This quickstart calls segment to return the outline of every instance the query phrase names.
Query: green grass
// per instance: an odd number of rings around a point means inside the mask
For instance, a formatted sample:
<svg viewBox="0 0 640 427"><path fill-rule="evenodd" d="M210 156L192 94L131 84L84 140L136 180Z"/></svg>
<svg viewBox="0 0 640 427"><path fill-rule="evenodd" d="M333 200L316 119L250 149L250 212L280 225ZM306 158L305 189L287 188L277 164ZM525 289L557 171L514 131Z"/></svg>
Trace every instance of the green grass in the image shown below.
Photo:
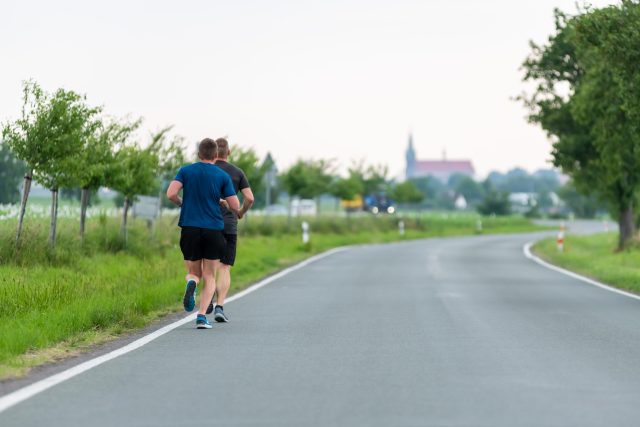
<svg viewBox="0 0 640 427"><path fill-rule="evenodd" d="M640 248L631 246L627 251L615 252L618 237L616 233L605 233L589 236L569 236L565 238L565 248L563 252L559 252L556 247L555 239L546 239L534 245L534 252L551 263L595 279L610 285L636 293L640 293Z"/></svg>
<svg viewBox="0 0 640 427"><path fill-rule="evenodd" d="M178 245L178 230L174 218L165 217L154 234L150 233L143 221L132 221L127 247L119 237L117 219L102 216L89 221L85 243L81 244L77 231L77 220L65 219L60 221L58 243L54 251L47 246L48 221L28 219L21 244L17 248L13 243L16 222L12 220L0 222L0 379L25 375L31 367L64 357L128 331L145 326L162 315L181 310L184 268ZM256 280L316 253L338 246L362 243L377 243L429 237L476 234L476 216L436 214L405 218L406 234L402 239L397 232L397 217L323 218L311 219L311 244L303 246L300 235L300 220L252 217L242 223L237 265L233 270L232 292L238 291ZM535 231L541 229L522 218L483 218L484 233Z"/></svg>

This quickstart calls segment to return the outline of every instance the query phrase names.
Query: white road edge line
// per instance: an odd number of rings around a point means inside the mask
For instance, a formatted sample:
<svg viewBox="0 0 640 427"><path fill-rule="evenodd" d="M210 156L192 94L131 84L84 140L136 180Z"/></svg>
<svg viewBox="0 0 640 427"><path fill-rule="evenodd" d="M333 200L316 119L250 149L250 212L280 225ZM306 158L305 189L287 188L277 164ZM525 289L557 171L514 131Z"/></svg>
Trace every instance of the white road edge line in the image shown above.
<svg viewBox="0 0 640 427"><path fill-rule="evenodd" d="M109 361L139 348L161 336L195 319L195 313L168 325L122 347L103 355L87 361L61 372L24 387L0 398L0 413L15 405L67 380ZM350 247L338 247L309 258L264 279L227 299L226 303L239 299L281 278L314 262L331 255L345 250Z"/></svg>
<svg viewBox="0 0 640 427"><path fill-rule="evenodd" d="M632 293L621 290L576 273L551 264L543 260L531 252L531 247L537 242L535 241L524 244L523 251L524 255L531 260L551 270L564 274L573 278L587 283L605 290L638 300L640 300L640 296Z"/></svg>

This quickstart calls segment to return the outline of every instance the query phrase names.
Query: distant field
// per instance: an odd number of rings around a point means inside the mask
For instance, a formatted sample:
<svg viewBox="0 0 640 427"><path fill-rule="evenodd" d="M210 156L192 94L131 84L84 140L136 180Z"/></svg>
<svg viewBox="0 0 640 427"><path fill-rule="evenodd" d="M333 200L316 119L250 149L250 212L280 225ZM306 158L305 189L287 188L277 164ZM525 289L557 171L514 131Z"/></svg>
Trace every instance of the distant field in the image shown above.
<svg viewBox="0 0 640 427"><path fill-rule="evenodd" d="M566 236L565 241L565 249L562 253L557 250L555 239L546 239L535 245L534 252L546 260L556 265L579 273L616 287L640 294L640 247L633 246L623 252L615 252L618 237L617 233L604 233L590 236Z"/></svg>
<svg viewBox="0 0 640 427"><path fill-rule="evenodd" d="M58 246L53 252L47 248L48 220L28 217L25 225L24 238L19 248L13 244L16 219L0 221L0 378L24 375L30 367L65 356L129 330L142 327L164 314L181 310L184 270L178 245L178 231L175 215L165 215L153 234L148 230L144 221L132 221L128 245L124 245L118 234L118 218L100 215L89 220L85 245L81 246L78 234L78 220L70 218L60 219ZM440 236L477 234L477 215L437 214L405 216L406 235L400 237L398 229L399 216L363 216L346 218L326 217L303 219L311 223L311 243L306 246L301 243L301 218L269 218L250 216L242 222L237 266L233 270L232 292L237 291L260 278L316 253L338 246L361 243L375 243ZM532 231L541 229L520 217L497 218L482 218L484 233L502 233Z"/></svg>
<svg viewBox="0 0 640 427"><path fill-rule="evenodd" d="M51 202L51 198L43 196L35 196L29 197L26 212L26 218L45 218L50 216ZM80 214L80 201L60 198L58 205L58 216L61 218L79 218ZM115 205L111 199L103 199L88 208L87 213L88 217L94 217L103 214L111 216L117 215L117 210ZM0 205L0 221L8 219L17 218L19 211L19 205Z"/></svg>

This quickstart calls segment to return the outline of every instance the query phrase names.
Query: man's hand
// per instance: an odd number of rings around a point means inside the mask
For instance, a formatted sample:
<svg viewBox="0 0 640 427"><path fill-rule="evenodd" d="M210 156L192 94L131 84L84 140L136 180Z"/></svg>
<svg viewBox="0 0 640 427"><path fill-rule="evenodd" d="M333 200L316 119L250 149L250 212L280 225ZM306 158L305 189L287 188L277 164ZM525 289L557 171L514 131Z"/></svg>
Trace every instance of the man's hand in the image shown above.
<svg viewBox="0 0 640 427"><path fill-rule="evenodd" d="M167 196L169 200L179 207L183 206L182 205L182 200L178 194L180 190L184 185L179 181L174 180L170 184L167 190Z"/></svg>
<svg viewBox="0 0 640 427"><path fill-rule="evenodd" d="M243 204L241 208L237 213L238 219L242 219L249 209L250 209L254 202L254 197L252 191L249 187L242 189L242 192L244 200Z"/></svg>
<svg viewBox="0 0 640 427"><path fill-rule="evenodd" d="M228 202L224 199L220 199L219 203L220 207L226 209L226 210L230 210L230 208Z"/></svg>

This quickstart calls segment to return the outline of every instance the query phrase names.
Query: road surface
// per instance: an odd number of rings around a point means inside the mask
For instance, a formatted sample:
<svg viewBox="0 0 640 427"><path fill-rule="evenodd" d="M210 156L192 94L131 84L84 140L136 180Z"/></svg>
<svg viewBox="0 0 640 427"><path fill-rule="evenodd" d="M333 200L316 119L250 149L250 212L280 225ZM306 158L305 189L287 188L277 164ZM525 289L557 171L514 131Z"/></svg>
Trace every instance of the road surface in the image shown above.
<svg viewBox="0 0 640 427"><path fill-rule="evenodd" d="M352 426L640 426L640 301L600 289L547 269L523 257L522 247L533 235L516 235L440 239L354 248L330 256L294 272L226 307L232 323L214 326L213 330L196 330L191 322L132 352L79 375L0 413L1 427L56 426Z"/></svg>

